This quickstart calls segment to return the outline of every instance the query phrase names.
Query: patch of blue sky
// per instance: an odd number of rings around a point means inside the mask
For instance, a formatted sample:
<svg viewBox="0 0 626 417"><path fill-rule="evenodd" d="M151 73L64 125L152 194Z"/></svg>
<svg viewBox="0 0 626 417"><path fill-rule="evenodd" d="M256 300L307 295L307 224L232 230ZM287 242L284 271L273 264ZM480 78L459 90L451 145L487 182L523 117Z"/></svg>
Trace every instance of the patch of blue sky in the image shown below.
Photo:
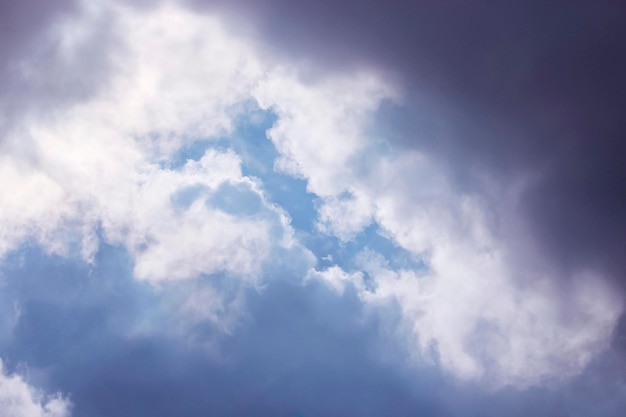
<svg viewBox="0 0 626 417"><path fill-rule="evenodd" d="M119 335L146 332L155 332L162 328L166 313L161 311L157 293L146 283L135 280L132 274L132 261L124 249L102 244L96 256L94 265L87 264L77 257L64 257L49 255L36 246L25 246L7 256L4 263L3 274L7 277L0 292L0 303L2 307L2 328L11 332L0 339L3 358L11 364L25 362L36 368L45 368L54 364L59 357L66 356L77 358L88 354L95 349L104 349L107 343L107 336L114 332Z"/></svg>
<svg viewBox="0 0 626 417"><path fill-rule="evenodd" d="M343 241L335 237L319 232L309 234L301 237L307 246L318 257L318 267L323 269L334 265L338 265L348 272L359 268L354 256L364 250L371 250L385 258L391 268L395 270L406 269L421 271L426 271L428 267L424 259L411 253L395 244L392 240L384 236L384 232L377 223L372 223L352 239L347 241Z"/></svg>
<svg viewBox="0 0 626 417"><path fill-rule="evenodd" d="M177 209L182 210L186 209L199 199L204 199L207 206L218 208L224 212L238 217L245 216L252 216L266 212L265 208L262 200L258 193L251 189L249 185L244 183L227 183L221 184L216 190L211 191L205 186L201 184L189 186L181 189L174 193L170 198L172 205Z"/></svg>
<svg viewBox="0 0 626 417"><path fill-rule="evenodd" d="M170 201L175 209L186 209L190 206L198 199L204 196L208 190L207 186L200 184L185 187L177 191L170 197Z"/></svg>
<svg viewBox="0 0 626 417"><path fill-rule="evenodd" d="M278 172L274 168L274 164L279 155L272 142L267 138L267 132L278 119L273 112L261 109L251 101L242 105L243 110L235 120L233 132L225 137L197 140L181 150L172 163L172 167L182 166L188 159L199 160L208 148L232 150L242 159L242 171L244 175L259 179L270 201L278 205L288 213L297 236L318 258L318 267L322 269L336 264L348 271L356 268L354 255L367 248L382 255L393 269L402 269L425 270L426 266L424 260L401 248L388 238L376 223L371 224L352 239L345 242L319 231L316 226L318 217L317 208L320 202L318 197L308 192L306 180ZM234 215L252 215L261 209L261 203L255 193L243 186L225 184L209 199L208 203ZM180 192L173 198L178 205L186 206L202 195L203 187L191 187ZM375 141L375 146L361 156L363 160L356 165L367 172L367 159L374 154L378 155L389 152L385 141Z"/></svg>
<svg viewBox="0 0 626 417"><path fill-rule="evenodd" d="M220 185L218 189L211 195L207 203L211 206L218 207L225 212L237 216L252 216L263 211L264 207L261 197L246 184L235 184L225 183Z"/></svg>
<svg viewBox="0 0 626 417"><path fill-rule="evenodd" d="M255 177L261 180L264 188L273 203L277 204L285 210L291 218L292 227L308 232L314 231L317 214L315 207L316 196L307 192L305 180L279 172L274 169L274 164L279 155L273 144L267 137L267 131L276 121L276 115L270 111L262 110L251 105L246 115L238 120L237 128L232 138L232 147L242 159L242 170L244 175Z"/></svg>
<svg viewBox="0 0 626 417"><path fill-rule="evenodd" d="M221 137L200 139L192 142L180 150L174 158L168 162L168 167L172 169L180 168L189 160L199 160L209 148L234 151L242 160L242 173L247 176L258 178L262 183L264 189L271 201L284 209L290 215L293 228L310 232L314 230L317 213L314 204L316 197L306 191L306 181L274 170L274 163L279 155L274 146L267 136L267 131L276 121L276 115L270 111L261 109L251 100L240 106L244 110L234 119L234 129L229 135ZM227 210L236 211L242 210L250 212L249 208L242 207L236 208L232 204L238 202L244 204L250 203L257 204L251 201L246 201L245 193L230 193L235 190L224 188L218 198L223 199L226 204ZM181 195L181 202L198 190L188 190L189 195Z"/></svg>

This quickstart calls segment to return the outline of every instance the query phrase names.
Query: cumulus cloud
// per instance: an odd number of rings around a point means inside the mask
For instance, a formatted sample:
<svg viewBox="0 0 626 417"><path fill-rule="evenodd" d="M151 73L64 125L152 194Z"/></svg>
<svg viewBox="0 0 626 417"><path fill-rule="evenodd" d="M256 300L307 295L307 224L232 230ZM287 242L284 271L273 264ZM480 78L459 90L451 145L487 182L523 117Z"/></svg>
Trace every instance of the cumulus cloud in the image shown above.
<svg viewBox="0 0 626 417"><path fill-rule="evenodd" d="M215 19L195 16L172 6L145 12L110 4L101 11L111 18L117 32L117 58L126 64L111 72L108 87L89 99L45 118L27 119L6 134L0 173L3 185L0 218L5 227L0 236L0 253L6 253L27 239L32 239L52 253L63 254L78 246L84 259L89 261L97 249L99 232L108 242L125 246L135 259L135 273L138 278L153 281L182 279L221 272L257 278L272 245L290 246L287 215L266 200L259 184L241 173L241 160L232 151L208 149L201 158L173 167L173 160L184 145L199 139L213 138L232 131L232 118L241 111L236 105L248 99L250 91L262 75L261 62L244 43L227 34ZM255 215L237 216L211 204L211 197L225 184L238 185L259 198L261 203ZM69 39L68 53L78 53L71 47L78 43L74 24L58 29L63 39Z"/></svg>
<svg viewBox="0 0 626 417"><path fill-rule="evenodd" d="M491 208L487 198L456 189L436 160L423 153L381 146L369 132L365 115L372 114L383 98L395 98L391 88L373 78L364 84L357 78L338 78L300 87L256 91L261 105L275 110L280 118L268 134L281 154L277 168L308 179L308 189L322 199L319 211L319 228L347 241L375 220L389 238L426 265L423 269L395 271L370 252L361 253L361 270L371 277L375 289L366 291L358 270L345 272L332 268L311 273L341 292L347 282L357 281L363 301L377 303L383 299L391 299L399 304L410 329L419 340L419 351L427 355L434 350L437 362L459 377L488 379L495 384L534 384L550 378L565 378L580 372L594 355L608 346L612 329L621 311L621 299L613 293L598 271L562 271L552 265L550 259L535 251L524 250L525 233L517 225L520 217L515 208L516 193L501 194L502 204ZM571 284L566 289L558 285L564 278ZM498 219L504 220L505 224L496 229Z"/></svg>
<svg viewBox="0 0 626 417"><path fill-rule="evenodd" d="M336 265L330 267L321 271L314 269L309 270L306 277L307 280L312 280L317 279L322 281L329 285L333 290L342 295L347 286L351 284L360 287L363 279L363 275L360 271L349 273Z"/></svg>
<svg viewBox="0 0 626 417"><path fill-rule="evenodd" d="M314 261L310 252L295 240L287 213L269 200L259 180L243 174L241 158L223 141L216 145L218 140L233 134L236 118L245 117L254 88L274 70L249 43L230 34L216 17L197 15L171 4L148 9L130 7L116 2L83 3L74 15L55 21L45 40L56 46L49 55L53 69L59 66L78 77L86 69L81 57L86 46L98 47L103 24L107 28L106 57L100 58L111 61L100 86L76 87L85 93L62 103L44 89L24 102L25 111L16 111L2 133L0 164L0 224L0 260L26 243L39 245L49 254L78 257L92 264L102 242L125 248L133 260L134 276L161 289L173 289L169 283L222 275L235 282L218 290L215 279L203 280L197 293L171 290L180 296L180 313L191 322L208 321L227 331L244 309L241 294L249 287L260 289L269 271L308 269ZM50 82L58 74L38 65L38 55L24 54L16 58L22 72L15 75L30 86L33 77ZM59 104L58 108L47 107L31 112L45 96ZM204 141L190 157L180 156L198 141ZM242 211L228 202L233 198L241 200Z"/></svg>
<svg viewBox="0 0 626 417"><path fill-rule="evenodd" d="M69 417L71 414L71 402L59 394L47 395L29 385L20 375L6 373L3 363L0 360L0 407L3 416L10 417Z"/></svg>

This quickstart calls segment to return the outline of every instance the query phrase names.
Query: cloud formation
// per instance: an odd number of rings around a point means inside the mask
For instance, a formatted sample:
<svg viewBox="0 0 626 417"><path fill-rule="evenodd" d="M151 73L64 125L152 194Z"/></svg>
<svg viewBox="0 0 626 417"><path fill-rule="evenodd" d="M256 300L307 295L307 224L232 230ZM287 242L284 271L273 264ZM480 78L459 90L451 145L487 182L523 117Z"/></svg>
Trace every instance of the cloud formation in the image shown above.
<svg viewBox="0 0 626 417"><path fill-rule="evenodd" d="M271 244L290 245L285 215L265 200L257 183L241 174L239 158L230 151L207 150L201 158L185 162L182 167L172 167L171 163L184 145L200 138L217 137L232 129L233 106L247 99L251 86L260 76L259 64L250 59L247 47L226 36L214 20L198 18L177 9L162 9L140 17L131 9L113 8L106 11L118 27L118 53L126 58L126 66L110 74L110 87L86 101L46 118L22 121L22 125L7 133L2 164L3 200L0 217L9 226L3 229L0 248L4 254L29 237L54 253L67 253L71 244L77 244L84 259L89 260L97 249L99 232L107 241L124 245L136 258L136 277L153 281L186 278L223 271L241 275L258 275ZM255 216L235 216L209 204L210 197L226 184L240 187L258 196L261 206ZM181 25L181 19L188 31L171 30ZM193 38L199 38L201 43L192 43ZM211 257L201 256L210 251Z"/></svg>
<svg viewBox="0 0 626 417"><path fill-rule="evenodd" d="M347 240L375 218L399 245L418 253L447 246L444 242L466 241L448 254L448 260L464 259L479 276L507 276L512 283L511 295L522 285L546 293L546 304L558 303L568 314L579 309L579 286L596 285L607 296L623 279L623 185L625 176L621 160L624 125L617 109L622 108L624 58L621 50L623 7L617 2L607 2L598 6L578 3L565 7L543 4L505 5L487 1L480 8L452 2L441 3L396 1L388 3L344 1L334 2L288 2L278 1L226 3L200 0L192 3L204 10L225 9L243 18L282 55L314 67L324 75L366 67L399 83L403 92L402 105L384 103L380 121L388 129L382 132L400 152L418 157L388 176L369 166L343 182L345 194L326 199L320 214L322 228ZM401 178L412 178L395 193L370 193L357 186L369 172L376 171L378 178L391 178L391 182L402 183ZM606 339L620 309L619 297L605 304L611 305L600 339ZM314 150L300 159L314 161L322 156L294 134L294 148ZM336 189L346 171L346 158L342 164L334 160ZM310 171L308 175L311 190L324 174ZM279 148L286 149L285 140L275 132L272 138ZM415 172L423 160L438 167ZM389 172L402 162L402 157L386 164ZM493 254L491 261L481 260L484 250ZM279 131L284 133L286 121L278 121ZM366 160L364 153L353 153L355 159Z"/></svg>
<svg viewBox="0 0 626 417"><path fill-rule="evenodd" d="M371 277L374 290L361 292L364 299L390 298L400 303L410 327L420 340L421 352L434 348L441 364L459 376L468 378L485 377L497 384L533 384L545 378L570 376L581 371L592 357L608 345L612 329L621 310L621 300L597 273L581 271L568 275L570 286L564 292L553 277L561 273L541 253L523 252L517 239L524 238L523 231L516 231L515 240L498 238L492 231L486 203L477 196L455 190L442 168L426 155L415 151L397 152L369 138L363 122L355 131L346 130L351 119L342 113L343 105L309 98L306 111L289 113L277 106L278 122L269 134L279 151L291 161L291 165L277 167L307 177L309 190L321 198L319 217L321 230L348 241L374 221L395 243L425 264L424 271L390 271L373 251L362 252L351 280L362 271ZM332 269L316 273L336 287L346 280L346 276ZM319 137L334 139L319 147ZM293 89L286 90L295 99L300 93ZM336 119L322 116L329 112L340 116ZM261 105L267 105L267 96L260 99ZM317 117L325 119L327 124L318 123ZM357 279L356 286L362 289L362 283Z"/></svg>
<svg viewBox="0 0 626 417"><path fill-rule="evenodd" d="M113 331L115 360L98 350L99 359L119 364L133 361L122 348L137 341L133 356L145 349L160 358L185 357L189 373L198 359L185 349L163 353L159 343L195 343L212 352L214 331L261 348L237 358L249 362L255 378L272 368L262 350L280 351L270 339L275 332L282 344L299 335L297 322L246 331L237 339L238 325L265 313L279 321L307 304L315 313L293 316L314 322L322 312L316 303L349 304L351 316L377 317L394 341L407 342L412 363L437 373L427 378L445 378L489 388L522 390L570 382L609 355L624 300L614 284L621 281L622 211L620 122L617 113L621 85L585 84L590 75L621 69L622 60L613 61L615 38L621 33L609 4L595 8L589 20L582 17L587 8L575 4L563 16L550 7L518 6L466 10L457 4L350 2L268 2L169 2L151 6L110 1L67 3L66 9L43 9L35 20L45 28L13 31L17 47L0 43L1 78L10 91L1 99L0 214L0 264L6 271L26 245L37 246L50 258L61 256L98 271L103 251L116 248L128 256L129 274L155 293L134 311L134 326L99 321L112 314L107 308L93 310L79 303L59 306L59 301L14 302L10 320L1 327L6 339L39 339L38 324L51 311L68 318L75 307L93 312L94 323L121 326ZM17 392L25 406L54 417L69 413L69 403L61 397L42 398L18 377L6 375L0 397ZM353 384L366 357L350 363L350 352L321 347L321 353L342 357L350 366L329 360L323 369L338 378L338 368L349 372L344 381ZM93 364L91 381L147 384L143 376L108 373ZM308 222L293 221L291 200L309 198ZM337 341L339 331L310 327L303 339L315 344L314 333ZM52 365L64 355L34 351L27 359ZM264 409L295 411L296 398L281 399ZM251 170L250 161L269 167L284 181L278 187L262 169ZM254 155L255 142L269 140L275 155ZM390 376L375 362L367 378L383 375L392 386L398 375ZM317 361L314 348L302 358L285 348L298 365ZM293 193L286 176L305 182L307 192ZM72 320L66 327L91 336L88 325ZM335 400L336 410L355 411L353 401ZM354 349L356 339L374 343L369 333L344 342ZM416 401L436 415L447 408ZM374 247L372 233L387 244L387 252ZM178 330L160 334L157 320ZM329 411L301 399L315 414ZM155 372L149 359L137 371ZM1 344L14 354L19 350L11 341ZM251 375L237 367L243 385L247 379ZM309 369L309 378L330 378ZM87 389L95 404L107 403ZM393 263L393 253L406 259L403 264ZM591 66L590 57L611 64ZM257 130L242 132L241 120ZM179 380L167 367L165 380ZM583 27L572 36L568 30L579 24ZM406 399L407 414L416 405ZM296 397L307 389L289 391Z"/></svg>
<svg viewBox="0 0 626 417"><path fill-rule="evenodd" d="M59 394L47 396L29 385L20 375L12 374L7 374L1 361L0 364L0 408L4 416L9 417L70 417L71 403Z"/></svg>
<svg viewBox="0 0 626 417"><path fill-rule="evenodd" d="M487 195L483 182L485 175L507 188L524 183L518 206L536 245L564 269L599 268L614 281L624 282L624 201L623 136L626 129L619 109L623 108L626 85L622 76L626 65L623 54L625 8L620 1L608 1L601 4L532 2L512 5L490 0L481 2L481 8L458 1L436 2L417 2L398 0L387 2L343 0L330 2L286 1L279 0L222 2L207 0L193 0L199 10L225 9L243 19L280 54L316 67L323 73L367 67L400 82L408 102L387 114L388 137L397 145L424 151L443 161L459 186Z"/></svg>

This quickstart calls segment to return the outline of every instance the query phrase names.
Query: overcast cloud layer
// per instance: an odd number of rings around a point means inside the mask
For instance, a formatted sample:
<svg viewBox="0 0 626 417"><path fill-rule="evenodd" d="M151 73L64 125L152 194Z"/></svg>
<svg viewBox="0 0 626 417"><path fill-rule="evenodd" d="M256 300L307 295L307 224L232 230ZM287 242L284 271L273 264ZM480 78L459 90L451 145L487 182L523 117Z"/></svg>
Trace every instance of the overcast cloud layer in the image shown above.
<svg viewBox="0 0 626 417"><path fill-rule="evenodd" d="M129 4L108 0L39 5L37 1L0 6L3 36L0 45L0 296L4 318L0 326L0 411L8 416L311 415L582 415L618 416L625 403L623 358L624 192L622 100L624 96L623 9L618 3L521 6L491 2L471 7L454 2L372 2L196 1Z"/></svg>

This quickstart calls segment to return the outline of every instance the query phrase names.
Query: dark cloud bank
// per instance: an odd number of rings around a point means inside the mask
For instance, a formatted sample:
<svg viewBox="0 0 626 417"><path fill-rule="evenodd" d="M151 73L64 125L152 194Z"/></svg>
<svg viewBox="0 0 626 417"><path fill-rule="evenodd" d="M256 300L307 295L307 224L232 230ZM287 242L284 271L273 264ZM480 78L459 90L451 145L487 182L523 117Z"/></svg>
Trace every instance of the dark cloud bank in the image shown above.
<svg viewBox="0 0 626 417"><path fill-rule="evenodd" d="M441 159L459 179L459 186L480 192L479 177L484 174L506 185L522 176L533 176L522 200L522 209L542 250L547 251L554 262L569 272L586 266L607 272L622 285L626 284L626 153L626 24L626 7L622 1L588 2L584 1L528 2L478 1L377 1L373 0L301 1L271 0L227 2L197 0L191 3L203 9L224 9L249 21L251 27L281 53L313 64L323 71L368 66L402 82L409 98L405 108L382 108L381 119L388 125L397 144L427 150Z"/></svg>
<svg viewBox="0 0 626 417"><path fill-rule="evenodd" d="M6 140L5 133L13 127L15 122L29 119L46 118L58 111L92 96L98 90L107 86L107 76L115 63L111 58L110 53L116 43L114 26L110 24L110 16L103 14L92 20L84 27L80 29L82 38L73 46L75 54L65 54L62 38L55 31L60 23L79 23L85 19L84 12L77 0L42 1L36 0L0 1L0 144Z"/></svg>

